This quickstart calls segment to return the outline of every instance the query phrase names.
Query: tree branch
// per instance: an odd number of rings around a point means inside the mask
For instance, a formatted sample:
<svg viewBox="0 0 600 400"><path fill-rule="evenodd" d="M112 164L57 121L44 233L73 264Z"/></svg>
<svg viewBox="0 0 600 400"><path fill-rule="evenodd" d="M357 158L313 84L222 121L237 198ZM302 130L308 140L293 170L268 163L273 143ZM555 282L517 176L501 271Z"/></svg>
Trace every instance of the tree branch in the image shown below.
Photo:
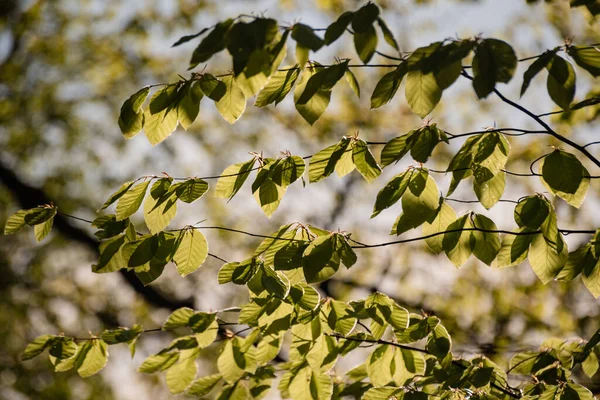
<svg viewBox="0 0 600 400"><path fill-rule="evenodd" d="M21 180L12 170L0 162L0 181L13 195L22 208L32 208L44 204L49 204L54 202L42 190L29 185ZM122 268L119 272L128 285L146 300L150 304L154 306L175 310L182 307L188 307L193 308L194 304L192 299L178 300L168 298L151 287L143 285L136 276L134 272ZM90 249L95 255L99 255L97 239L93 237L83 230L74 226L69 222L66 215L62 214L57 214L54 218L54 226L65 238L78 243Z"/></svg>

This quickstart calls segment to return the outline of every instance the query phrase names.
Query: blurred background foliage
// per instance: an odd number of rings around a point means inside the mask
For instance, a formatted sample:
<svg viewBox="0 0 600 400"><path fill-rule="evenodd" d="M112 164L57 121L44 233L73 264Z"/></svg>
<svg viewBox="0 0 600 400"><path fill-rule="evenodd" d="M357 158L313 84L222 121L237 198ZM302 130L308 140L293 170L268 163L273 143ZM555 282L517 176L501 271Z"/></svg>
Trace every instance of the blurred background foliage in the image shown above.
<svg viewBox="0 0 600 400"><path fill-rule="evenodd" d="M0 225L12 212L52 201L65 213L91 218L109 194L123 182L145 174L169 173L174 176L215 175L231 164L247 160L249 150L275 156L286 149L297 155L308 155L356 131L368 141L388 140L423 124L400 96L383 108L369 112L369 96L382 71L365 68L355 71L364 93L358 102L347 88L335 90L331 106L314 127L308 126L287 100L276 108L250 108L237 124L229 126L207 102L201 106L200 117L187 132L179 131L154 149L142 135L125 142L116 123L121 102L145 84L177 80L185 72L192 45L169 47L181 36L241 13L266 15L288 24L300 20L314 27L325 27L343 11L358 8L363 2L328 0L298 1L138 0L134 1L92 0L3 0L0 6ZM215 284L220 263L212 258L200 270L183 280L172 268L147 289L125 274L94 275L90 267L97 255L90 225L58 218L50 239L36 245L31 230L0 239L0 397L10 399L121 399L170 397L160 376L141 376L134 371L141 360L170 338L166 332L142 338L135 360L131 361L126 348L112 350L108 368L98 375L84 381L72 373L55 374L46 360L22 362L18 358L27 341L43 333L80 334L139 323L148 328L159 326L173 308L187 304L201 311L241 304L248 294ZM519 350L534 348L546 337L589 337L600 325L600 305L578 281L543 286L526 265L496 271L474 261L457 271L446 259L430 254L422 242L399 246L362 251L357 266L320 285L322 293L345 300L360 298L375 290L383 291L416 313L423 309L440 317L454 339L454 349L465 354L483 353L502 363ZM480 34L509 41L523 58L562 44L565 37L574 37L578 45L600 42L600 18L594 5L569 8L569 1L385 0L377 1L404 51L450 36L468 37ZM385 240L396 215L389 212L373 221L368 219L375 196L386 176L368 186L355 174L341 179L333 177L316 185L292 186L275 215L267 221L247 189L228 204L209 196L197 204L182 207L172 226L180 227L206 218L209 223L268 234L294 219L323 227L354 232L354 238L371 243ZM451 88L433 114L434 123L455 134L489 126L536 128L496 99L477 101L467 81ZM597 139L599 106L551 117L559 132L583 144ZM598 182L592 184L583 208L577 212L563 202L556 204L561 228L593 229L600 226ZM545 136L513 138L509 170L524 171L533 160L557 144ZM255 239L224 232L207 232L212 253L239 261L258 243ZM554 110L539 76L521 103L538 114ZM537 179L510 177L505 198L515 199L544 189ZM357 58L348 37L315 57L329 63L335 56ZM502 229L512 227L512 205L500 202L489 214ZM582 85L575 101L600 93L599 84L580 73ZM444 169L460 143L436 151L434 168ZM225 54L206 68L216 73L230 70ZM515 78L502 92L517 99L521 79ZM470 185L463 184L453 197L474 199ZM388 178L406 166L402 164L385 170ZM444 191L450 179L440 175L438 183ZM213 363L208 361L200 367L209 373ZM457 211L466 211L471 205L456 204ZM573 249L578 238L567 238ZM517 78L527 68L520 63ZM600 146L590 148L598 157ZM290 64L294 49L288 50Z"/></svg>

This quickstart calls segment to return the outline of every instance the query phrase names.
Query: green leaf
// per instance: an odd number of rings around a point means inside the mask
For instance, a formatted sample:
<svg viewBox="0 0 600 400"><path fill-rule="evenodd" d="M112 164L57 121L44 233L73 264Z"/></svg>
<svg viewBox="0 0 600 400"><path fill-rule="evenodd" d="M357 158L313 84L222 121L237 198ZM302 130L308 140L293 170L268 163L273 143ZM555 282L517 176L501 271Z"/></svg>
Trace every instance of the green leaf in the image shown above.
<svg viewBox="0 0 600 400"><path fill-rule="evenodd" d="M159 371L163 371L171 367L179 358L179 352L161 352L147 358L138 368L138 372L145 373L153 373Z"/></svg>
<svg viewBox="0 0 600 400"><path fill-rule="evenodd" d="M192 383L187 392L187 395L193 396L200 397L204 396L211 392L212 390L222 378L221 374L214 374L200 378Z"/></svg>
<svg viewBox="0 0 600 400"><path fill-rule="evenodd" d="M255 164L256 158L254 158L244 163L240 163L232 165L226 168L220 176L217 182L215 193L215 197L226 198L230 201L241 188L248 177Z"/></svg>
<svg viewBox="0 0 600 400"><path fill-rule="evenodd" d="M450 352L451 348L451 339L446 329L442 324L438 324L432 331L428 337L427 342L426 349L439 360L443 360Z"/></svg>
<svg viewBox="0 0 600 400"><path fill-rule="evenodd" d="M208 190L209 186L207 182L201 179L197 178L193 178L185 181L176 185L178 186L173 185L172 189L180 200L186 203L191 203L199 198Z"/></svg>
<svg viewBox="0 0 600 400"><path fill-rule="evenodd" d="M300 69L297 64L290 67L284 67L281 71L277 71L270 77L266 86L260 91L255 103L255 106L264 107L272 103L279 104L288 94L298 78Z"/></svg>
<svg viewBox="0 0 600 400"><path fill-rule="evenodd" d="M551 61L546 67L548 69L549 73L547 80L547 89L550 96L554 102L564 110L569 110L570 105L573 100L575 92L576 78L575 72L571 64L564 59L556 55L554 55Z"/></svg>
<svg viewBox="0 0 600 400"><path fill-rule="evenodd" d="M505 189L505 172L500 171L490 179L480 183L475 178L473 181L473 189L480 203L488 210L494 206L501 198Z"/></svg>
<svg viewBox="0 0 600 400"><path fill-rule="evenodd" d="M240 285L245 285L254 276L257 271L259 264L255 258L253 258L238 263L236 262L228 263L223 265L218 274L218 280L219 284L224 284L230 282Z"/></svg>
<svg viewBox="0 0 600 400"><path fill-rule="evenodd" d="M291 36L297 43L303 47L311 50L316 52L325 44L322 38L316 35L311 27L300 23L296 23L293 27Z"/></svg>
<svg viewBox="0 0 600 400"><path fill-rule="evenodd" d="M271 180L277 185L285 188L300 178L303 174L305 170L305 164L303 159L298 156L287 156L279 160L281 161L271 168Z"/></svg>
<svg viewBox="0 0 600 400"><path fill-rule="evenodd" d="M319 68L319 71L312 75L309 79L301 95L295 100L297 105L304 105L316 94L321 90L324 91L330 91L345 74L348 69L349 59L340 63L324 68Z"/></svg>
<svg viewBox="0 0 600 400"><path fill-rule="evenodd" d="M360 98L360 87L358 82L353 72L349 69L347 69L344 76L345 76L346 80L351 88L358 98Z"/></svg>
<svg viewBox="0 0 600 400"><path fill-rule="evenodd" d="M426 125L418 129L413 131L409 138L407 138L407 146L409 146L411 151L411 155L415 161L424 163L428 160L437 144L442 140L447 141L445 133L436 126L436 123L431 125Z"/></svg>
<svg viewBox="0 0 600 400"><path fill-rule="evenodd" d="M331 378L327 373L317 370L313 370L311 367L307 366L296 372L291 381L289 387L290 395L293 400L313 400L330 399L333 392L333 383Z"/></svg>
<svg viewBox="0 0 600 400"><path fill-rule="evenodd" d="M561 400L594 400L594 396L590 390L583 386L578 384L572 383L568 383L565 387L560 397Z"/></svg>
<svg viewBox="0 0 600 400"><path fill-rule="evenodd" d="M352 28L354 32L363 33L369 30L373 25L378 18L380 13L379 7L371 2L369 2L357 10L354 14L352 21Z"/></svg>
<svg viewBox="0 0 600 400"><path fill-rule="evenodd" d="M543 184L553 193L562 198L574 207L579 208L583 202L589 186L589 174L587 170L575 156L569 153L557 149L547 156L543 158L539 168Z"/></svg>
<svg viewBox="0 0 600 400"><path fill-rule="evenodd" d="M477 95L480 99L488 96L493 90L497 82L501 82L505 83L509 82L513 75L517 65L517 58L515 52L509 44L503 41L495 39L484 39L476 48L472 65L474 75L473 86Z"/></svg>
<svg viewBox="0 0 600 400"><path fill-rule="evenodd" d="M261 207L266 216L270 218L277 209L285 193L286 189L276 184L270 179L266 179L253 193L256 200Z"/></svg>
<svg viewBox="0 0 600 400"><path fill-rule="evenodd" d="M300 114L309 124L313 125L318 120L328 107L331 96L331 90L327 90L321 89L317 90L315 94L311 96L309 100L303 103L297 103L303 93L311 77L318 73L323 68L316 65L315 66L305 69L294 91L294 95L295 107Z"/></svg>
<svg viewBox="0 0 600 400"><path fill-rule="evenodd" d="M354 43L356 51L359 57L364 64L367 64L375 53L377 47L378 41L377 34L373 25L369 25L365 31L361 32L355 31L354 36Z"/></svg>
<svg viewBox="0 0 600 400"><path fill-rule="evenodd" d="M413 171L407 171L393 177L379 193L378 193L371 217L372 219L382 211L394 205L403 195L407 188Z"/></svg>
<svg viewBox="0 0 600 400"><path fill-rule="evenodd" d="M407 80L405 90L406 99L412 111L416 114L423 118L431 113L441 99L442 91L439 87L433 73L424 74L420 71L410 71L407 76Z"/></svg>
<svg viewBox="0 0 600 400"><path fill-rule="evenodd" d="M19 210L11 215L7 220L4 229L4 235L9 235L13 234L17 232L26 225L24 218L28 211L29 210Z"/></svg>
<svg viewBox="0 0 600 400"><path fill-rule="evenodd" d="M590 244L587 244L570 253L569 253L567 261L564 267L557 276L555 280L566 282L573 281L584 269L589 268L593 269L598 261L593 254L592 249Z"/></svg>
<svg viewBox="0 0 600 400"><path fill-rule="evenodd" d="M200 63L204 62L211 58L215 54L225 49L225 35L233 23L233 19L228 19L218 23L211 31L201 42L192 53L189 69L196 67Z"/></svg>
<svg viewBox="0 0 600 400"><path fill-rule="evenodd" d="M590 262L585 264L582 273L582 279L584 284L596 299L600 297L600 262L596 262L595 265Z"/></svg>
<svg viewBox="0 0 600 400"><path fill-rule="evenodd" d="M185 276L193 272L200 267L205 260L208 254L208 245L204 236L201 232L194 229L187 229L179 233L179 244L173 258L180 276Z"/></svg>
<svg viewBox="0 0 600 400"><path fill-rule="evenodd" d="M515 222L521 227L525 227L533 229L539 229L547 219L551 211L549 204L546 200L539 196L529 196L519 201L519 202L515 208L514 213Z"/></svg>
<svg viewBox="0 0 600 400"><path fill-rule="evenodd" d="M533 238L528 255L528 259L532 268L542 283L546 284L553 280L564 266L568 257L568 251L566 246L559 252L555 243L549 243L543 234L536 234Z"/></svg>
<svg viewBox="0 0 600 400"><path fill-rule="evenodd" d="M182 393L192 384L197 372L197 367L195 361L199 351L199 349L191 349L187 350L182 350L180 353L179 362L169 368L166 374L166 382L170 393L175 394Z"/></svg>
<svg viewBox="0 0 600 400"><path fill-rule="evenodd" d="M199 84L202 91L205 95L214 101L217 102L222 99L225 95L227 91L227 87L225 83L219 80L211 74L203 74L199 80Z"/></svg>
<svg viewBox="0 0 600 400"><path fill-rule="evenodd" d="M181 89L181 100L179 101L177 113L179 123L186 131L195 120L198 115L200 103L204 95L203 94L198 82L186 82Z"/></svg>
<svg viewBox="0 0 600 400"><path fill-rule="evenodd" d="M57 211L57 207L46 206L38 207L27 210L23 218L25 223L30 226L34 226L43 223L52 219L56 215Z"/></svg>
<svg viewBox="0 0 600 400"><path fill-rule="evenodd" d="M132 268L144 265L154 258L157 252L158 248L158 235L152 235L139 241L128 261L128 267Z"/></svg>
<svg viewBox="0 0 600 400"><path fill-rule="evenodd" d="M371 108L378 108L390 102L396 93L406 73L406 68L405 63L401 63L395 70L384 75L378 82L371 97Z"/></svg>
<svg viewBox="0 0 600 400"><path fill-rule="evenodd" d="M402 197L402 203L403 213L397 222L392 232L398 235L410 229L416 228L433 217L439 205L439 190L435 181L424 168L412 173L408 188Z"/></svg>
<svg viewBox="0 0 600 400"><path fill-rule="evenodd" d="M528 88L532 80L540 71L546 67L556 53L558 49L548 50L540 56L532 63L524 74L523 78L523 82L520 93L521 98Z"/></svg>
<svg viewBox="0 0 600 400"><path fill-rule="evenodd" d="M233 76L225 76L222 81L225 85L226 90L224 95L219 100L215 102L218 111L225 120L231 124L235 123L238 120L245 110L246 106L246 98L243 91L236 83Z"/></svg>
<svg viewBox="0 0 600 400"><path fill-rule="evenodd" d="M121 328L113 330L107 330L102 333L101 338L106 344L111 345L122 343L130 343L134 341L144 332L141 325L133 325L131 329L125 328Z"/></svg>
<svg viewBox="0 0 600 400"><path fill-rule="evenodd" d="M175 203L175 196L173 195L161 205L157 207L156 206L159 200L155 199L151 196L148 196L144 202L144 218L146 225L152 234L155 234L165 229L177 213L177 207ZM153 186L153 189L156 185L156 182Z"/></svg>
<svg viewBox="0 0 600 400"><path fill-rule="evenodd" d="M396 50L399 51L399 47L397 42L393 34L385 22L382 18L377 18L377 22L379 26L382 31L385 41Z"/></svg>
<svg viewBox="0 0 600 400"><path fill-rule="evenodd" d="M279 298L284 299L288 295L290 288L290 283L286 276L283 274L263 265L261 279L262 286L270 293Z"/></svg>
<svg viewBox="0 0 600 400"><path fill-rule="evenodd" d="M82 378L86 378L97 373L105 367L108 359L108 352L106 343L100 339L92 339L94 340L89 340L82 346L77 355L77 359L75 363L78 373Z"/></svg>
<svg viewBox="0 0 600 400"><path fill-rule="evenodd" d="M32 342L28 343L26 347L21 355L21 360L24 361L32 359L43 353L44 350L52 344L56 336L47 334L38 337Z"/></svg>
<svg viewBox="0 0 600 400"><path fill-rule="evenodd" d="M411 137L415 131L413 130L408 133L408 134L397 137L391 140L386 144L382 150L381 157L381 162L383 167L387 166L394 162L401 160L404 156L411 149L410 142Z"/></svg>
<svg viewBox="0 0 600 400"><path fill-rule="evenodd" d="M491 266L501 268L513 266L519 264L524 261L528 254L530 244L533 239L534 234L529 233L528 229L523 227L514 232L517 234L509 234L505 235L502 241L501 246L496 259Z"/></svg>
<svg viewBox="0 0 600 400"><path fill-rule="evenodd" d="M442 201L439 207L436 211L435 217L430 221L423 222L422 232L425 237L447 231L449 225L454 222L457 218L455 210L446 202ZM443 251L443 241L444 235L440 234L425 239L425 241L428 246L436 255Z"/></svg>
<svg viewBox="0 0 600 400"><path fill-rule="evenodd" d="M122 185L116 192L111 195L103 205L100 210L104 210L105 209L116 201L120 198L133 186L135 182L131 181L132 182L127 182Z"/></svg>
<svg viewBox="0 0 600 400"><path fill-rule="evenodd" d="M149 87L144 87L135 93L126 100L121 107L118 122L121 131L127 140L131 138L141 131L144 125L144 113L140 110L145 101L149 93L150 89Z"/></svg>
<svg viewBox="0 0 600 400"><path fill-rule="evenodd" d="M119 197L118 202L116 208L116 217L117 221L123 220L134 214L138 209L142 203L143 200L150 182L151 181L147 181L138 184L134 186Z"/></svg>
<svg viewBox="0 0 600 400"><path fill-rule="evenodd" d="M349 138L343 138L341 141L320 151L311 157L309 164L309 182L312 183L316 182L330 175L333 171L337 169L337 164L341 162L341 161L347 153L352 155L352 151Z"/></svg>
<svg viewBox="0 0 600 400"><path fill-rule="evenodd" d="M303 253L302 262L304 275L308 283L320 282L329 278L335 274L339 268L340 258L337 252L335 252L335 241L336 239L334 235L328 235L319 237L312 241Z"/></svg>
<svg viewBox="0 0 600 400"><path fill-rule="evenodd" d="M357 169L365 179L369 183L376 179L381 173L381 169L369 149L366 142L359 139L354 144L352 154L352 159Z"/></svg>
<svg viewBox="0 0 600 400"><path fill-rule="evenodd" d="M162 330L172 330L181 327L188 326L190 317L194 314L194 310L187 307L183 307L178 309L171 313L166 321L162 326Z"/></svg>
<svg viewBox="0 0 600 400"><path fill-rule="evenodd" d="M476 257L487 265L491 265L492 261L496 258L501 247L501 243L499 233L489 231L497 231L498 229L495 223L491 219L479 214L475 214L473 221L473 227L476 228L481 229L481 231L472 231L472 236L475 241L474 245L471 246L473 253Z"/></svg>
<svg viewBox="0 0 600 400"><path fill-rule="evenodd" d="M53 223L53 217L40 224L35 225L34 228L35 237L37 242L39 242L43 240L49 233L52 227Z"/></svg>
<svg viewBox="0 0 600 400"><path fill-rule="evenodd" d="M595 77L600 76L600 51L597 47L589 46L567 46L567 52L580 67L586 70Z"/></svg>
<svg viewBox="0 0 600 400"><path fill-rule="evenodd" d="M74 340L71 338L63 337L55 337L50 346L49 352L50 356L54 357L59 360L64 360L68 359L72 357L77 353L78 347Z"/></svg>
<svg viewBox="0 0 600 400"><path fill-rule="evenodd" d="M178 104L180 99L177 90L177 86L169 85L155 93L150 100L149 106L144 115L144 129L146 136L151 144L155 145L161 142L171 135L177 126L178 118Z"/></svg>
<svg viewBox="0 0 600 400"><path fill-rule="evenodd" d="M444 251L452 263L457 267L459 267L465 263L472 254L471 237L472 232L468 229L473 227L470 219L470 215L466 214L459 218L448 226L447 231L448 231L444 236L442 244Z"/></svg>
<svg viewBox="0 0 600 400"><path fill-rule="evenodd" d="M582 369L586 375L587 377L591 379L596 373L600 367L600 363L598 359L598 358L594 352L591 352L582 363Z"/></svg>
<svg viewBox="0 0 600 400"><path fill-rule="evenodd" d="M225 381L233 384L247 372L253 373L256 369L255 348L251 346L245 354L241 349L243 342L239 337L235 337L226 341L222 352L217 359L217 366L220 373Z"/></svg>
<svg viewBox="0 0 600 400"><path fill-rule="evenodd" d="M326 45L329 45L338 39L345 31L348 26L352 20L354 16L354 12L344 12L339 16L337 20L328 26L324 36L324 41Z"/></svg>

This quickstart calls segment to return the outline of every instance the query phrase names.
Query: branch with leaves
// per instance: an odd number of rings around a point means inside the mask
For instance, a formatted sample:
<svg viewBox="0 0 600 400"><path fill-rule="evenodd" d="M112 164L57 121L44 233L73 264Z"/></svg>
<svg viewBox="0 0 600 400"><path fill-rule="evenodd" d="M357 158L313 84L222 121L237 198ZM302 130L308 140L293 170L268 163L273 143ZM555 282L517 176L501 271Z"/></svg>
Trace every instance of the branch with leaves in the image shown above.
<svg viewBox="0 0 600 400"><path fill-rule="evenodd" d="M370 2L355 11L347 11L325 29L316 29L301 23L282 27L275 19L245 15L222 21L198 33L181 38L175 46L205 35L191 55L190 70L225 50L232 56L232 72L224 74L195 73L176 82L145 86L123 103L118 122L124 136L129 139L142 131L153 145L163 142L179 125L186 129L196 120L203 97L211 99L224 119L233 124L245 111L247 99L256 96L256 107L281 103L293 89L295 108L311 126L326 112L334 88L343 78L358 97L362 94L352 68L391 68L378 82L371 96L371 109L390 103L405 80L405 98L411 110L423 119L435 109L445 91L461 76L470 80L479 100L493 94L537 123L541 130L505 128L451 134L431 122L385 142L370 142L356 136L346 137L312 155L301 157L287 151L275 159L253 152L250 160L232 165L216 176L182 178L152 175L124 183L101 207L100 212L116 203L115 211L90 220L66 214L60 216L92 224L101 243L93 273L132 271L145 286L154 282L172 261L182 277L195 272L209 255L223 262L217 282L247 287L250 301L234 309L204 312L185 307L174 311L160 329L145 330L140 326L108 330L87 339L48 334L35 339L23 352L23 360L33 358L48 349L55 371L76 370L84 378L105 368L109 345L127 343L133 355L138 337L151 332L172 331L178 336L170 345L145 360L138 370L143 373L164 372L170 392L201 396L217 390L220 398L264 398L278 376L280 395L298 400L350 397L370 399L483 398L514 399L593 399L593 395L573 375L580 368L590 378L599 370L600 330L587 341L547 340L539 350L515 354L506 370L481 355L466 360L453 354L451 335L436 316L414 314L377 290L365 299L348 302L323 297L313 285L333 278L343 265L349 269L359 260L355 251L423 241L434 254L444 253L455 266L463 266L472 255L491 267L515 266L527 260L543 284L553 280L570 281L579 276L594 297L600 296L600 230L560 229L553 201L539 192L514 200L503 199L507 175L539 178L554 198L578 209L584 201L593 176L576 156L558 148L532 161L529 173L509 172L510 136L547 135L577 150L598 167L600 161L586 149L595 142L581 145L558 133L542 117L503 95L496 86L512 80L518 62L533 61L523 76L521 97L537 74L546 68L548 95L565 112L598 105L597 96L573 104L576 78L574 66L558 53L565 53L594 77L600 76L600 51L594 46L576 46L569 42L536 56L519 59L509 43L493 38L445 39L403 54L376 4ZM298 181L319 182L335 173L342 177L356 170L369 183L376 182L384 168L391 168L409 154L418 164L396 174L376 195L371 219L400 203L402 209L389 232L397 236L421 227L421 236L370 244L355 240L349 233L294 222L266 235L220 226L187 226L182 229L168 229L180 203L194 203L209 191L207 180L216 179L215 196L230 200L240 191L252 172L257 172L250 189L267 218L277 210L288 187ZM252 255L241 261L230 261L209 252L207 241L201 230L216 229L263 239ZM3 232L11 235L28 225L39 242L48 235L59 212L56 206L48 204L18 211L9 218ZM472 211L458 216L451 202L479 202L487 211L501 201L514 203L515 230L499 229L489 217ZM310 55L338 40L348 31L362 65L345 58L328 65L309 60ZM425 167L437 146L461 138L466 140L444 171ZM216 342L223 344L216 362L219 373L197 379L196 360L202 351ZM375 347L364 362L340 378L333 370L339 358L365 345ZM450 198L463 180L471 178L477 201ZM564 235L589 234L590 241L570 253ZM451 184L443 196L432 173L451 173ZM289 39L296 42L295 64L283 66ZM142 207L147 233L140 232L130 218ZM391 56L377 49L379 35L399 53ZM237 313L237 322L221 321L219 313ZM368 64L376 54L396 64ZM275 362L285 345L289 361ZM369 146L383 145L378 161ZM233 332L224 328L229 325L242 325L248 328Z"/></svg>

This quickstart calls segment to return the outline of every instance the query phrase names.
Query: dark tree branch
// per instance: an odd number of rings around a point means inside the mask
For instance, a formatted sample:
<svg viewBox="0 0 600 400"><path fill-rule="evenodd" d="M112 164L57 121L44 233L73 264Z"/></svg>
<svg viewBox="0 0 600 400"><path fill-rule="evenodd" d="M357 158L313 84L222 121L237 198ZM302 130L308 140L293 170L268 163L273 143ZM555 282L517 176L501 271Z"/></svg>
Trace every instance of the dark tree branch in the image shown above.
<svg viewBox="0 0 600 400"><path fill-rule="evenodd" d="M21 180L12 170L0 162L0 181L13 195L22 208L32 208L40 205L53 203L52 199L48 197L44 191L29 185ZM128 285L146 300L150 304L154 306L175 310L182 307L188 307L193 308L194 304L192 299L178 300L169 298L149 286L144 286L139 280L133 272L122 269L119 272ZM54 226L65 238L78 243L90 249L94 254L99 255L97 239L90 235L86 231L72 225L67 218L64 214L57 214L54 218Z"/></svg>
<svg viewBox="0 0 600 400"><path fill-rule="evenodd" d="M600 161L587 150L585 146L580 145L561 135L555 131L537 115L533 113L524 107L504 96L504 95L494 87L493 92L504 102L524 113L534 120L545 129L547 130L549 134L558 140L578 150L597 166L600 167ZM464 70L461 75L470 80L474 79Z"/></svg>

